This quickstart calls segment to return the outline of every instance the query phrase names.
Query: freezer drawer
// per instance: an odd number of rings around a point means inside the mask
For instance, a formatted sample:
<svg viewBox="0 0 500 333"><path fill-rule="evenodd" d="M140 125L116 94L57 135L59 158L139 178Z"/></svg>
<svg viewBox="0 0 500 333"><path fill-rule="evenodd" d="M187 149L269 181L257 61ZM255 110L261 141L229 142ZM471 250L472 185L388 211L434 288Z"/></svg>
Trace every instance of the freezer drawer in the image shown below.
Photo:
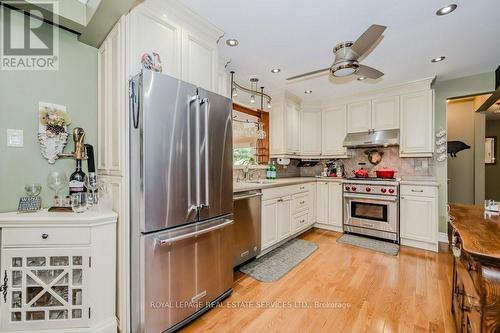
<svg viewBox="0 0 500 333"><path fill-rule="evenodd" d="M224 293L232 288L233 277L232 262L232 215L224 218L216 219L159 233L143 235L141 241L143 264L141 268L145 271L141 275L145 281L141 285L141 305L143 309L141 313L141 332L163 332L201 310Z"/></svg>

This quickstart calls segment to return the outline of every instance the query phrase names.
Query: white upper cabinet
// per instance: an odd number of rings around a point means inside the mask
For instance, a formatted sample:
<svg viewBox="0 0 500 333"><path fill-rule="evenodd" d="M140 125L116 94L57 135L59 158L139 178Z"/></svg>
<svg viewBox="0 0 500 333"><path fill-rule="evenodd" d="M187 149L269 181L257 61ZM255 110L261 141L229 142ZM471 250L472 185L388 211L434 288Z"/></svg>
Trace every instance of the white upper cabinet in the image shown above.
<svg viewBox="0 0 500 333"><path fill-rule="evenodd" d="M364 101L360 102L351 103L347 105L347 129L348 133L368 132L371 128L371 101Z"/></svg>
<svg viewBox="0 0 500 333"><path fill-rule="evenodd" d="M144 5L139 5L129 14L130 30L130 70L131 74L137 74L141 69L141 58L144 53L152 54L154 52L159 54L162 65L163 73L181 79L181 41L182 35L181 28L177 23L170 20L151 9Z"/></svg>
<svg viewBox="0 0 500 333"><path fill-rule="evenodd" d="M372 100L371 127L372 130L378 130L399 129L399 96L395 96L391 97L380 98Z"/></svg>
<svg viewBox="0 0 500 333"><path fill-rule="evenodd" d="M300 142L301 146L301 156L316 156L321 155L322 149L322 114L320 109L303 109L301 112L301 121L300 128L301 138Z"/></svg>
<svg viewBox="0 0 500 333"><path fill-rule="evenodd" d="M345 157L347 154L347 149L342 145L347 132L346 128L347 124L346 115L346 108L345 104L340 106L328 108L323 110L322 119L322 155L326 157Z"/></svg>
<svg viewBox="0 0 500 333"><path fill-rule="evenodd" d="M208 37L203 38L183 28L182 37L182 79L193 84L205 89L216 92L217 88L218 72L217 74L218 60L218 54L216 41L211 41Z"/></svg>
<svg viewBox="0 0 500 333"><path fill-rule="evenodd" d="M392 96L390 97L386 97L374 99L370 101L355 102L347 105L347 132L352 133L365 132L377 130L398 129L399 127L399 96Z"/></svg>
<svg viewBox="0 0 500 333"><path fill-rule="evenodd" d="M433 93L432 89L424 91L400 96L400 126L401 130L400 137L400 157L431 157L434 151L434 120Z"/></svg>
<svg viewBox="0 0 500 333"><path fill-rule="evenodd" d="M300 113L299 106L292 102L287 102L285 110L285 132L286 154L299 155L300 151Z"/></svg>

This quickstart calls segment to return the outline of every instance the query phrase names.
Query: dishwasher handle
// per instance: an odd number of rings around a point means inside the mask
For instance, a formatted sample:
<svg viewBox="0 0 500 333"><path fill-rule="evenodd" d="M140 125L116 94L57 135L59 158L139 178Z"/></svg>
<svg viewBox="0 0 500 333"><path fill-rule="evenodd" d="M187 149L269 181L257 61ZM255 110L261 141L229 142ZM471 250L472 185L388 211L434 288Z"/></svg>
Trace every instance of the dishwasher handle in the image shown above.
<svg viewBox="0 0 500 333"><path fill-rule="evenodd" d="M247 194L237 195L233 196L233 201L241 200L250 198L255 197L263 196L262 195L262 193L249 193L251 194Z"/></svg>

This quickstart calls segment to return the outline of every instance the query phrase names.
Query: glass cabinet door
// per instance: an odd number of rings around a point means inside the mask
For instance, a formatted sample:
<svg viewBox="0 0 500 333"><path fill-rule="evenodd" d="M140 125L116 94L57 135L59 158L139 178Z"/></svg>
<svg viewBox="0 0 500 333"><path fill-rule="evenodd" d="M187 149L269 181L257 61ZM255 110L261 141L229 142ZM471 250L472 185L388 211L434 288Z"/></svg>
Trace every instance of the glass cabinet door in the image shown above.
<svg viewBox="0 0 500 333"><path fill-rule="evenodd" d="M55 249L22 248L18 249L4 249L2 254L1 273L0 282L3 286L3 290L0 294L0 300L2 304L1 329L24 329L33 328L42 329L87 327L89 316L87 282L89 278L89 248L59 248Z"/></svg>

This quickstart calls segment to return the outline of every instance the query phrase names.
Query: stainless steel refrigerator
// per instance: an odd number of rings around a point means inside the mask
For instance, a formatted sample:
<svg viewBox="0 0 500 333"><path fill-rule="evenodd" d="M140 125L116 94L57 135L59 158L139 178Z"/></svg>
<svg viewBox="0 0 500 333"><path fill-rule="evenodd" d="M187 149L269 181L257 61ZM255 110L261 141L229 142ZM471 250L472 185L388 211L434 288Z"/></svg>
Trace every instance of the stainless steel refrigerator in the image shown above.
<svg viewBox="0 0 500 333"><path fill-rule="evenodd" d="M130 109L130 178L131 264L131 331L153 333L174 331L210 308L214 304L231 293L233 280L231 227L233 210L232 191L232 103L229 99L166 75L149 71L144 71L129 81Z"/></svg>

